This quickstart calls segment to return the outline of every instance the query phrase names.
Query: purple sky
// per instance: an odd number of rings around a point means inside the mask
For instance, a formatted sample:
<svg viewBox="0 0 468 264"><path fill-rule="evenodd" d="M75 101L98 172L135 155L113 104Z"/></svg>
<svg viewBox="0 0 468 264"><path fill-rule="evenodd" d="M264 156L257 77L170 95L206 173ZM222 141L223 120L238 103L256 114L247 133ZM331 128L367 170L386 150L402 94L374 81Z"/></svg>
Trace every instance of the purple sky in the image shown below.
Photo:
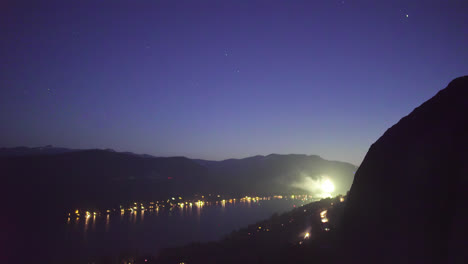
<svg viewBox="0 0 468 264"><path fill-rule="evenodd" d="M448 84L454 78L468 73L468 0L432 1L336 1L332 0L296 1L176 1L114 1L19 1L1 1L0 13L0 147L51 145L77 148L112 148L116 150L167 156L176 155L208 159L221 159L273 153L295 153L316 154L328 159L347 161L359 165L369 147L385 130Z"/></svg>

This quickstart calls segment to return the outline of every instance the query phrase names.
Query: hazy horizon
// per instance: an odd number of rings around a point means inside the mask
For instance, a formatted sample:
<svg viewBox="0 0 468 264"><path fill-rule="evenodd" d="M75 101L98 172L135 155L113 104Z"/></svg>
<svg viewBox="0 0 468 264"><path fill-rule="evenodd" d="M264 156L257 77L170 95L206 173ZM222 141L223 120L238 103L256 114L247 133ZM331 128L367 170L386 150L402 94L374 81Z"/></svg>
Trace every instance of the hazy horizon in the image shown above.
<svg viewBox="0 0 468 264"><path fill-rule="evenodd" d="M243 159L257 156L261 156L265 157L271 155L281 155L283 156L292 155L318 156L324 160L351 163L349 164L359 167L360 164L355 164L350 162L338 160L329 159L318 154L294 153L279 153L257 154L239 157L231 157L220 159L202 158L194 156L178 155L177 154L173 155L155 155L148 153L142 153L125 150L120 150L112 148L76 148L60 146L56 146L49 144L45 145L37 146L26 146L22 145L9 147L4 146L0 146L0 148L13 148L17 147L38 148L50 146L54 148L64 148L78 150L91 150L95 149L104 150L110 150L115 151L119 153L124 153L129 152L140 155L150 155L156 157L185 157L191 159L199 160L214 161L222 161L232 159Z"/></svg>

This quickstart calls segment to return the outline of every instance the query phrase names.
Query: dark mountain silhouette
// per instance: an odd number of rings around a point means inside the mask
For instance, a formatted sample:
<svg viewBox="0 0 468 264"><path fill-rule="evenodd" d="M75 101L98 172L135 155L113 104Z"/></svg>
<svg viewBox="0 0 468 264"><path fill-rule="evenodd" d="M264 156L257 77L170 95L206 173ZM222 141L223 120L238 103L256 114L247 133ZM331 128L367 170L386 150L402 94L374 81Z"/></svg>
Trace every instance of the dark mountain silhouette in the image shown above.
<svg viewBox="0 0 468 264"><path fill-rule="evenodd" d="M372 145L356 174L349 196L344 220L346 260L361 263L466 263L468 256L465 247L468 243L467 214L468 192L468 76L454 79L448 86L385 132L383 136Z"/></svg>
<svg viewBox="0 0 468 264"><path fill-rule="evenodd" d="M208 193L241 195L248 194L275 194L308 193L307 188L298 188L307 178L316 179L325 175L334 181L337 188L336 193L346 193L350 186L356 167L348 163L324 160L318 156L273 154L266 156L256 156L243 159L232 159L221 161L192 160L184 157L156 157L125 152L121 153L110 150L76 150L46 147L47 151L22 147L21 148L3 149L5 153L12 153L12 156L0 157L0 166L4 178L24 191L30 186L28 193L40 192L37 196L51 196L60 197L60 201L69 206L100 206L104 204L125 202L131 199L144 200L166 197L170 195L190 195L202 192Z"/></svg>
<svg viewBox="0 0 468 264"><path fill-rule="evenodd" d="M176 194L192 192L199 192L201 179L207 174L207 169L185 157L156 158L124 153L120 153L107 150L85 150L53 155L42 155L7 157L0 158L0 167L6 180L23 192L26 197L33 194L42 199L49 197L59 198L63 206L71 207L78 206L100 206L111 203L116 204L133 199L137 200L157 198Z"/></svg>
<svg viewBox="0 0 468 264"><path fill-rule="evenodd" d="M276 194L301 192L310 193L307 185L302 188L297 187L305 184L310 180L316 180L322 177L326 177L332 180L336 187L335 193L345 194L349 189L351 185L356 167L349 163L325 160L316 155L303 155L293 154L287 155L271 154L266 156L255 156L242 159L230 159L216 162L216 161L195 160L199 163L203 165L209 169L213 177L212 181L216 190L221 190L228 193L237 190L242 190L247 193L258 193L260 189L269 194Z"/></svg>

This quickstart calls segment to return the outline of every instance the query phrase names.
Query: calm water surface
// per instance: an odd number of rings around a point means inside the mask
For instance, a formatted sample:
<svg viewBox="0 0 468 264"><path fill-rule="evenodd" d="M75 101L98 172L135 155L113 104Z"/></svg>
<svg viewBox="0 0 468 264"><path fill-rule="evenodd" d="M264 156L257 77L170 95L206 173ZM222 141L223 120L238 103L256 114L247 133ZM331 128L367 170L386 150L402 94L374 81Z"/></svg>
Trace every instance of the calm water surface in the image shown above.
<svg viewBox="0 0 468 264"><path fill-rule="evenodd" d="M124 252L155 255L161 248L184 245L193 242L205 242L219 239L233 231L270 217L275 212L280 213L291 210L294 206L298 206L312 201L305 202L297 200L274 199L248 203L238 202L234 204L216 205L210 205L201 207L191 207L167 209L151 212L138 212L121 214L116 213L94 217L75 219L71 219L65 222L61 228L58 239L64 242L59 244L56 252L61 252L63 257L74 259L101 256L116 256Z"/></svg>

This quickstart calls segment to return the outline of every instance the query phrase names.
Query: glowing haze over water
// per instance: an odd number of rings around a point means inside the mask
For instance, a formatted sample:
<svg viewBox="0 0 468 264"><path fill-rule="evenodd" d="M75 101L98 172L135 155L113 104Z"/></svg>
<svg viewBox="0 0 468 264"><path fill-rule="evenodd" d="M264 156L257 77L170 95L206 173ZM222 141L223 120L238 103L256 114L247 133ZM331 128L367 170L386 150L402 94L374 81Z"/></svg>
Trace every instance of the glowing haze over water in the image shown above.
<svg viewBox="0 0 468 264"><path fill-rule="evenodd" d="M310 177L306 175L303 175L300 180L292 183L291 186L305 190L312 194L316 197L321 198L331 197L339 193L335 193L335 186L333 182L329 178L326 174L319 177L315 178Z"/></svg>
<svg viewBox="0 0 468 264"><path fill-rule="evenodd" d="M75 148L104 148L163 156L178 155L215 160L273 153L294 153L317 154L327 159L347 161L359 165L369 147L386 129L442 88L452 79L468 72L468 1L281 1L215 1L60 1L9 1L1 4L0 101L0 147L52 145Z"/></svg>

